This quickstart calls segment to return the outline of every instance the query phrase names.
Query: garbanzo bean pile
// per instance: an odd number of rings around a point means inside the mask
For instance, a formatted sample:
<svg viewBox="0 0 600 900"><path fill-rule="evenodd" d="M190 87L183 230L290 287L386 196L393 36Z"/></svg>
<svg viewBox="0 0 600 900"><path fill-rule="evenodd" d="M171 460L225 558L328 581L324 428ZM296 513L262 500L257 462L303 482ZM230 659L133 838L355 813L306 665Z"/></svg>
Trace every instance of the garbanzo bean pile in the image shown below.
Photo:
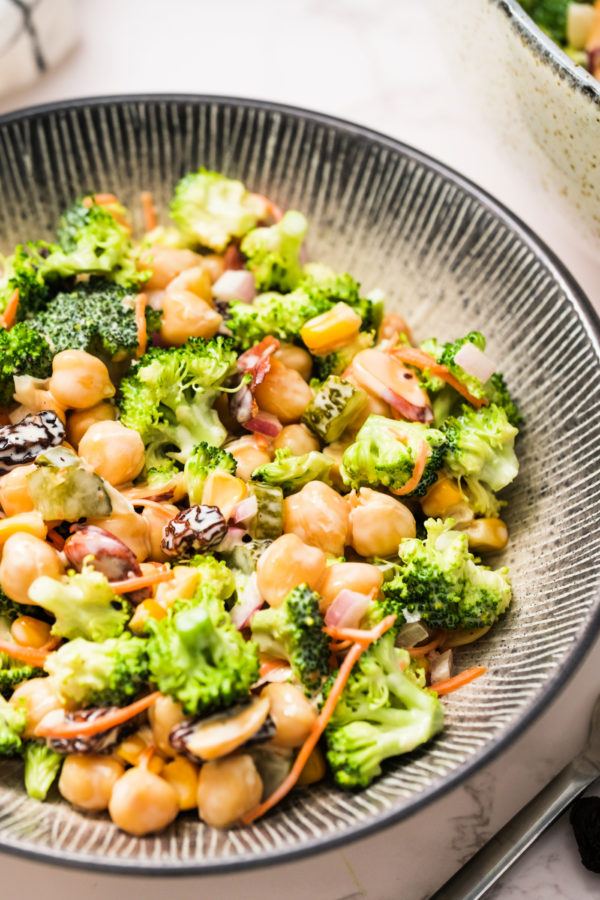
<svg viewBox="0 0 600 900"><path fill-rule="evenodd" d="M430 741L443 727L443 696L486 672L483 667L454 671L453 649L483 636L508 607L512 593L506 568L491 569L478 558L504 549L508 538L497 493L518 475L513 447L520 416L477 331L444 344L431 337L417 344L402 316L384 312L381 293L365 293L351 275L303 258L306 218L298 211L281 212L273 203L223 175L201 169L179 181L170 208L172 225L159 226L150 194L140 197L147 233L135 239L129 213L112 194L85 195L62 214L54 243L33 241L2 260L0 353L0 756L23 756L27 793L42 801L55 781L64 799L81 809L107 812L118 827L137 836L162 829L187 809L217 828L248 824L267 812L292 790L330 777L343 789L363 788L382 772L382 763Z"/></svg>

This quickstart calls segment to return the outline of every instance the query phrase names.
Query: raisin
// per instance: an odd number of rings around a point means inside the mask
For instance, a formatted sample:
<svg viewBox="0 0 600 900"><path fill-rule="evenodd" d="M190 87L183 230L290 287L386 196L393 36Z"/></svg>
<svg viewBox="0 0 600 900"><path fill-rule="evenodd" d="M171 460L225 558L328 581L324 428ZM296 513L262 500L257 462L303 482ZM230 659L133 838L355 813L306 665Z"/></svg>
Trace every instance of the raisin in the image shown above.
<svg viewBox="0 0 600 900"><path fill-rule="evenodd" d="M161 546L164 552L171 557L190 558L219 544L227 533L227 524L218 506L194 505L182 511L165 526Z"/></svg>
<svg viewBox="0 0 600 900"><path fill-rule="evenodd" d="M46 410L39 413L27 415L16 424L0 426L0 474L5 474L16 466L32 462L43 451L61 444L65 437L65 428L57 414L50 410Z"/></svg>

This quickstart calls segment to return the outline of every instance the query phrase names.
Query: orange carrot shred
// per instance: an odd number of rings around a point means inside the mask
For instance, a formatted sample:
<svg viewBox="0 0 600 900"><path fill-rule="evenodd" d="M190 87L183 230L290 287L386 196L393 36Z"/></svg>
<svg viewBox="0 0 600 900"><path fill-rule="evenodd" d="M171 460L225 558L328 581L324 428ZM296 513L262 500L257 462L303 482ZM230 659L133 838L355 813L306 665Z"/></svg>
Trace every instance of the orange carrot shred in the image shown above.
<svg viewBox="0 0 600 900"><path fill-rule="evenodd" d="M152 193L148 191L143 191L140 196L144 220L144 227L147 232L153 231L157 226L158 222L156 212L154 205Z"/></svg>
<svg viewBox="0 0 600 900"><path fill-rule="evenodd" d="M3 641L0 641L0 653L4 653L17 660L31 666L38 667L43 667L48 655L48 650L41 648L33 648L24 646L8 641Z"/></svg>
<svg viewBox="0 0 600 900"><path fill-rule="evenodd" d="M271 215L275 222L279 222L282 218L283 214L279 206L278 206L271 201L265 195L254 193L256 194L252 194L253 198L263 203L265 212L267 215Z"/></svg>
<svg viewBox="0 0 600 900"><path fill-rule="evenodd" d="M437 648L442 641L444 637L437 637L424 645L406 648L407 652L414 658L426 656L429 653Z"/></svg>
<svg viewBox="0 0 600 900"><path fill-rule="evenodd" d="M137 295L135 302L135 317L138 341L137 358L141 357L146 352L147 340L147 331L145 310L146 308L146 294L143 292Z"/></svg>
<svg viewBox="0 0 600 900"><path fill-rule="evenodd" d="M40 737L67 738L91 736L111 729L129 720L148 708L161 696L160 692L156 691L140 699L125 707L110 709L103 715L92 720L80 721L73 720L53 725L44 726L43 721L35 728L35 734Z"/></svg>
<svg viewBox="0 0 600 900"><path fill-rule="evenodd" d="M19 290L15 289L9 299L1 318L1 325L8 331L15 323L19 300Z"/></svg>
<svg viewBox="0 0 600 900"><path fill-rule="evenodd" d="M427 461L429 454L429 445L424 438L421 442L416 458L412 474L406 483L399 489L390 489L391 493L398 496L407 495L417 487L422 477Z"/></svg>
<svg viewBox="0 0 600 900"><path fill-rule="evenodd" d="M110 586L113 591L118 594L126 593L158 583L173 579L173 573L172 569L165 567L160 567L153 572L120 581L110 582Z"/></svg>
<svg viewBox="0 0 600 900"><path fill-rule="evenodd" d="M269 660L264 660L260 663L259 674L259 678L263 678L271 672L279 668L287 668L288 664L284 660L276 659L267 659Z"/></svg>
<svg viewBox="0 0 600 900"><path fill-rule="evenodd" d="M307 738L302 746L288 775L275 791L263 802L240 818L243 824L249 824L260 817L284 798L295 785L319 739L323 733L339 699L343 691L353 666L367 647L385 633L394 623L396 616L392 615L385 618L371 630L361 632L365 642L355 642L343 661L323 707L319 715L315 721Z"/></svg>
<svg viewBox="0 0 600 900"><path fill-rule="evenodd" d="M473 395L463 383L450 373L446 366L437 362L434 357L419 348L407 347L401 347L391 352L398 360L402 362L420 369L428 369L435 375L443 379L473 405L478 409L483 405L488 405L489 401L484 398L478 398Z"/></svg>
<svg viewBox="0 0 600 900"><path fill-rule="evenodd" d="M474 666L449 679L430 685L431 690L435 691L439 695L447 694L469 683L482 675L487 671L487 667Z"/></svg>

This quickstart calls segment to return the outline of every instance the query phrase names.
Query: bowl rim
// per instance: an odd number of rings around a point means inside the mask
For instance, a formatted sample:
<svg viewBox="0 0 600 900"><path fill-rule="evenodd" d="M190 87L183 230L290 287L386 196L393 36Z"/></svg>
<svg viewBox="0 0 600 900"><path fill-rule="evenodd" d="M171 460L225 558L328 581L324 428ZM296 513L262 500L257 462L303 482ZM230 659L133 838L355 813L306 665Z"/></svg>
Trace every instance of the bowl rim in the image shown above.
<svg viewBox="0 0 600 900"><path fill-rule="evenodd" d="M600 604L598 604L572 646L571 652L559 665L540 694L531 701L519 718L441 781L419 794L400 809L384 810L367 822L354 824L340 833L310 840L298 847L285 848L260 854L193 862L164 861L158 858L156 864L112 860L104 862L63 851L55 855L48 849L40 850L3 843L0 823L0 852L43 863L111 874L163 877L236 874L242 871L298 861L368 837L416 813L459 786L498 756L555 701L590 649L600 629ZM0 127L73 109L142 103L182 103L232 105L295 116L365 139L406 155L458 186L515 233L544 265L578 315L598 360L600 360L600 319L587 296L555 253L516 215L486 191L457 171L420 150L375 130L342 118L292 105L269 101L223 95L176 93L135 93L118 95L101 95L63 100L22 108L0 115ZM490 0L503 6L518 7L514 0Z"/></svg>
<svg viewBox="0 0 600 900"><path fill-rule="evenodd" d="M508 18L513 28L541 61L545 63L549 62L556 73L595 105L600 107L600 82L589 72L575 63L561 47L539 27L533 19L516 0L488 0L488 2L499 8Z"/></svg>

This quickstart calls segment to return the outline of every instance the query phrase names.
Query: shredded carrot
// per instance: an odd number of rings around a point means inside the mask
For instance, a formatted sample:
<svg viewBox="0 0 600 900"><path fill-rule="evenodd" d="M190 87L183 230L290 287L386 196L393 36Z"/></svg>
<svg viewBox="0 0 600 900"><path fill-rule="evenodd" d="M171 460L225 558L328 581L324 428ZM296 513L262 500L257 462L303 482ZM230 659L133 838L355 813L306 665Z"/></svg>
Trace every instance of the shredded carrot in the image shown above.
<svg viewBox="0 0 600 900"><path fill-rule="evenodd" d="M279 668L286 667L287 669L288 665L285 661L278 659L267 659L269 660L264 660L260 663L259 674L259 679L264 677L271 672Z"/></svg>
<svg viewBox="0 0 600 900"><path fill-rule="evenodd" d="M443 379L473 405L478 409L483 405L488 405L488 400L484 398L478 398L471 394L467 387L453 375L449 371L446 366L437 362L434 357L419 348L407 347L401 347L392 351L392 355L400 361L420 369L428 369L435 375Z"/></svg>
<svg viewBox="0 0 600 900"><path fill-rule="evenodd" d="M423 474L429 454L429 445L424 438L421 442L416 458L412 474L406 483L399 489L390 489L391 493L398 496L407 495L417 487Z"/></svg>
<svg viewBox="0 0 600 900"><path fill-rule="evenodd" d="M309 758L325 729L345 686L353 666L367 647L385 633L394 623L396 616L392 615L385 618L374 628L369 631L358 632L362 635L363 641L354 643L343 661L323 707L319 715L315 721L307 738L302 746L288 775L275 791L263 802L240 818L243 824L249 824L260 817L284 798L295 785Z"/></svg>
<svg viewBox="0 0 600 900"><path fill-rule="evenodd" d="M328 636L338 641L350 641L354 643L359 643L367 647L389 628L393 622L394 616L388 616L379 623L372 629L368 630L351 628L339 628L335 626L326 626L322 629ZM389 622L384 629L380 631L382 625Z"/></svg>
<svg viewBox="0 0 600 900"><path fill-rule="evenodd" d="M65 539L53 527L48 529L47 534L47 538L52 545L60 552L63 550L65 543Z"/></svg>
<svg viewBox="0 0 600 900"><path fill-rule="evenodd" d="M465 685L484 674L488 667L474 666L453 677L435 684L430 685L432 690L439 694L448 694Z"/></svg>
<svg viewBox="0 0 600 900"><path fill-rule="evenodd" d="M405 648L412 658L422 657L434 650L439 646L443 639L441 636L436 638L424 645L406 648Z"/></svg>
<svg viewBox="0 0 600 900"><path fill-rule="evenodd" d="M157 226L158 222L155 208L154 206L152 193L148 191L142 191L140 195L141 202L145 226L145 230L148 232L153 231Z"/></svg>
<svg viewBox="0 0 600 900"><path fill-rule="evenodd" d="M35 648L27 647L4 640L0 642L0 653L4 653L28 665L36 667L43 667L48 655L49 650L42 648Z"/></svg>
<svg viewBox="0 0 600 900"><path fill-rule="evenodd" d="M256 194L252 194L253 198L263 203L266 215L271 215L275 222L279 222L282 218L283 214L279 206L278 206L271 201L264 195L255 193Z"/></svg>
<svg viewBox="0 0 600 900"><path fill-rule="evenodd" d="M173 573L172 569L165 567L160 567L154 572L149 573L120 581L110 582L110 587L115 593L120 594L125 593L158 583L173 579Z"/></svg>
<svg viewBox="0 0 600 900"><path fill-rule="evenodd" d="M101 205L114 204L118 203L117 197L111 193L97 193L91 196L87 196L82 200L83 205L89 208L94 204Z"/></svg>
<svg viewBox="0 0 600 900"><path fill-rule="evenodd" d="M35 730L35 734L40 737L67 738L91 736L111 729L122 724L147 709L161 696L160 692L156 691L140 699L125 707L110 709L103 715L90 721L67 721L57 724L44 726L42 721Z"/></svg>
<svg viewBox="0 0 600 900"><path fill-rule="evenodd" d="M1 325L8 331L14 325L16 318L19 300L19 290L15 289L9 299L1 318Z"/></svg>
<svg viewBox="0 0 600 900"><path fill-rule="evenodd" d="M332 653L335 654L340 653L346 650L351 646L352 642L348 640L343 641L331 642L329 646Z"/></svg>
<svg viewBox="0 0 600 900"><path fill-rule="evenodd" d="M135 302L135 317L138 341L138 347L136 355L139 359L146 351L147 341L147 334L146 317L145 312L147 296L144 292L137 295Z"/></svg>

